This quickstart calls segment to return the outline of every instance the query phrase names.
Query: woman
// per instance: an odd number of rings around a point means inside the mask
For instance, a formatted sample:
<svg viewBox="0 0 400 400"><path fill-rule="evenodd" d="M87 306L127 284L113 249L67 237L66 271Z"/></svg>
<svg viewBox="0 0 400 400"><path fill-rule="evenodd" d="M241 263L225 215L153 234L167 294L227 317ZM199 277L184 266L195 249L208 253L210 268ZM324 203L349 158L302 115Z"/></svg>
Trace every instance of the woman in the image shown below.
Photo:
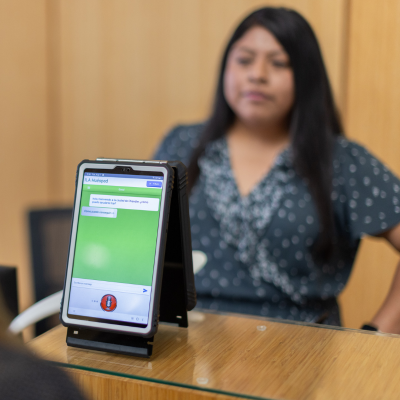
<svg viewBox="0 0 400 400"><path fill-rule="evenodd" d="M362 147L344 139L318 43L310 26L296 11L280 8L263 8L249 15L237 28L228 44L223 57L213 112L205 124L177 127L167 136L156 154L157 159L181 159L188 167L193 248L204 251L208 257L207 266L195 276L200 307L314 322L328 314L325 323L340 325L340 318L336 298L347 282L361 237L366 234L384 237L400 251L400 182L390 171ZM393 289L384 306L373 321L381 330L400 333L400 274L397 273Z"/></svg>

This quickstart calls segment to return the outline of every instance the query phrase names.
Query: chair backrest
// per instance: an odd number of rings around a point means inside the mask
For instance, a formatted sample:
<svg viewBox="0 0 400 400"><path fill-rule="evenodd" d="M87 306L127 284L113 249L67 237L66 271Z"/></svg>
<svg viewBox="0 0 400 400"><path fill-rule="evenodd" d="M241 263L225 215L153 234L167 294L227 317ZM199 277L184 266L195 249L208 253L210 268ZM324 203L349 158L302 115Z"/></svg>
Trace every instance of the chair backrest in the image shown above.
<svg viewBox="0 0 400 400"><path fill-rule="evenodd" d="M9 318L14 318L19 314L18 299L17 276L17 269L14 267L0 266L0 291L1 295L0 299L4 304L4 308L9 314Z"/></svg>
<svg viewBox="0 0 400 400"><path fill-rule="evenodd" d="M72 215L72 208L56 208L50 209L33 210L29 212L29 221L31 250L32 268L34 280L35 298L36 302L63 289L64 279L68 253ZM36 335L39 335L59 324L58 314L41 321L36 324Z"/></svg>

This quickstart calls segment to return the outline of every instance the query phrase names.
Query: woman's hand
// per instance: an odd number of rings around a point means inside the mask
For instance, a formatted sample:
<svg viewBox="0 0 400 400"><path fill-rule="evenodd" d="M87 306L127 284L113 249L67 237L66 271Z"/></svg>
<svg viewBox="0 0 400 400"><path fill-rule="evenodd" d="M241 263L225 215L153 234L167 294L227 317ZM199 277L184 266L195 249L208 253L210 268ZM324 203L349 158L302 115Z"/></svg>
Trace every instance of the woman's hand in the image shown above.
<svg viewBox="0 0 400 400"><path fill-rule="evenodd" d="M399 261L390 290L383 304L371 322L381 331L384 332L400 334L400 261ZM384 238L396 249L400 252L400 224L393 228L379 235L379 236Z"/></svg>

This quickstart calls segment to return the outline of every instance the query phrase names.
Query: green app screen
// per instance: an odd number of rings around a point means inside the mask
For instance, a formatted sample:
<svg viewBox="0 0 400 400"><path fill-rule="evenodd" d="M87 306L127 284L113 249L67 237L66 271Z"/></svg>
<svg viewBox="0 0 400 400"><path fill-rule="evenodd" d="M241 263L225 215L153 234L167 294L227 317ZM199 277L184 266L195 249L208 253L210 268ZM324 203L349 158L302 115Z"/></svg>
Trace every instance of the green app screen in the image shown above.
<svg viewBox="0 0 400 400"><path fill-rule="evenodd" d="M72 277L84 279L151 286L152 282L161 199L161 181L157 182L157 187L132 187L132 178L111 178L112 185L107 185L104 177L101 185L93 183L97 178L85 173L81 200L73 272ZM142 176L136 182L147 182ZM124 181L130 183L124 186Z"/></svg>

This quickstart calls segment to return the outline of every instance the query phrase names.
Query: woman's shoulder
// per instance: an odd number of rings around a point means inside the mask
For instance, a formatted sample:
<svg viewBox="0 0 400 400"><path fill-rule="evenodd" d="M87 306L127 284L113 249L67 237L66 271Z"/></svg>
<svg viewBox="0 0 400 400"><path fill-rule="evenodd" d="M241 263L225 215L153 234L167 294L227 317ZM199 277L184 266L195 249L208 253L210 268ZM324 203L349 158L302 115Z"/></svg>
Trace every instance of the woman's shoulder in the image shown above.
<svg viewBox="0 0 400 400"><path fill-rule="evenodd" d="M342 137L336 139L335 148L335 154L333 158L333 185L332 198L335 202L338 214L343 209L346 222L349 230L355 239L359 239L363 234L376 235L400 223L400 182L396 175L392 173L387 166L362 145Z"/></svg>
<svg viewBox="0 0 400 400"><path fill-rule="evenodd" d="M333 158L335 171L340 166L349 168L350 172L355 172L359 169L370 169L379 168L385 172L389 171L385 164L380 160L365 147L357 142L348 139L344 137L337 137L335 141L334 157ZM373 172L377 174L377 169Z"/></svg>
<svg viewBox="0 0 400 400"><path fill-rule="evenodd" d="M172 138L177 139L183 142L187 142L193 139L197 139L200 135L205 125L204 121L199 123L191 124L179 124L175 126L166 134L164 139L167 140Z"/></svg>
<svg viewBox="0 0 400 400"><path fill-rule="evenodd" d="M351 185L356 181L362 182L366 186L370 186L373 182L376 186L380 186L379 181L395 187L396 189L400 182L394 173L377 157L361 144L342 137L336 139L333 161L333 173L336 178Z"/></svg>
<svg viewBox="0 0 400 400"><path fill-rule="evenodd" d="M155 159L179 160L186 164L189 162L193 150L198 146L200 136L204 127L204 123L197 123L195 124L185 125L181 124L174 127L164 136L154 156Z"/></svg>
<svg viewBox="0 0 400 400"><path fill-rule="evenodd" d="M342 155L348 153L352 154L354 156L360 156L359 152L365 153L365 154L369 153L367 149L362 145L355 141L349 139L343 136L337 136L335 139L335 155L340 154L338 155Z"/></svg>

